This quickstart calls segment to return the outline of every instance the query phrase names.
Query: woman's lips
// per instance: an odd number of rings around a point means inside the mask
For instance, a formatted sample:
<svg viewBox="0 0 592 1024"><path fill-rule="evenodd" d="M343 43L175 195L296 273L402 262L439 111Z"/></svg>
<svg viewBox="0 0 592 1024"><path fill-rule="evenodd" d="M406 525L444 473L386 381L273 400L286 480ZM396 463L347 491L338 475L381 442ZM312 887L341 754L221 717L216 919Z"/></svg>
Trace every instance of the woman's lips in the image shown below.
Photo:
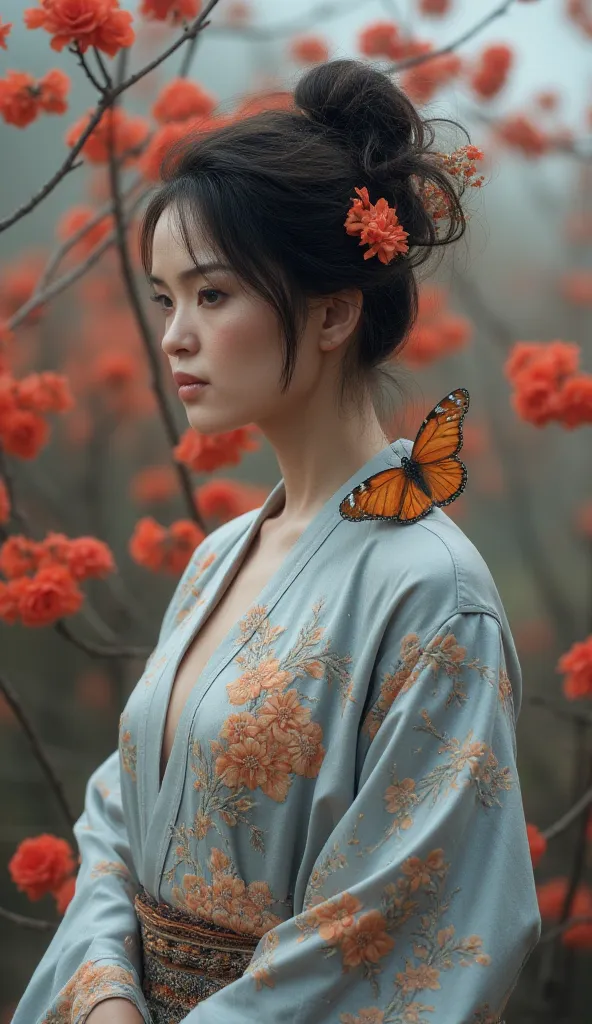
<svg viewBox="0 0 592 1024"><path fill-rule="evenodd" d="M195 383L184 384L180 385L178 391L179 397L184 401L192 400L199 396L206 387L209 386L206 382L193 382Z"/></svg>

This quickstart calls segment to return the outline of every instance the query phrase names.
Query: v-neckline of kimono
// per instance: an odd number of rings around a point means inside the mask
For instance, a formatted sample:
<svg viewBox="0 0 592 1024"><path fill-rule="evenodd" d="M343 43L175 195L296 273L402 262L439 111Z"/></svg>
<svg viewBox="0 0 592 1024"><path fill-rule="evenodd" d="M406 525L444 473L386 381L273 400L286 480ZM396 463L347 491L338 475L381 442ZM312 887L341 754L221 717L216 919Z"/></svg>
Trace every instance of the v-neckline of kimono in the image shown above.
<svg viewBox="0 0 592 1024"><path fill-rule="evenodd" d="M215 590L204 605L196 605L183 622L180 632L175 630L168 642L176 641L177 649L174 656L163 668L159 677L154 682L138 750L138 773L141 780L140 812L144 820L142 826L146 838L143 885L157 898L160 873L171 836L156 813L166 806L168 822L175 820L182 795L189 754L189 736L195 714L213 682L251 637L253 632L240 634L240 645L233 641L239 623L234 624L211 655L201 671L182 708L162 779L160 775L162 744L172 688L181 660L202 624L221 598L237 572L260 526L284 502L285 488L283 477L272 490L243 537L230 553L231 561ZM266 618L281 597L333 530L344 521L339 512L339 503L361 479L400 461L391 443L359 469L326 501L288 551L281 563L252 603L252 607L264 606ZM150 710L158 696L158 713L151 715ZM157 834L149 835L157 822Z"/></svg>

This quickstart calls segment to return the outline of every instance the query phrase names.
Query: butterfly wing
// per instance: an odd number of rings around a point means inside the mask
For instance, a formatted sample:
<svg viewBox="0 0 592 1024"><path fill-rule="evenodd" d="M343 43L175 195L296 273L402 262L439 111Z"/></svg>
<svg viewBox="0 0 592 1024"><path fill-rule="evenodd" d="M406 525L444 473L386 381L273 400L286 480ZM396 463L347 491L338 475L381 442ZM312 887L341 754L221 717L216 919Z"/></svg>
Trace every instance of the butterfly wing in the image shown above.
<svg viewBox="0 0 592 1024"><path fill-rule="evenodd" d="M433 505L440 506L448 505L460 495L466 486L467 476L467 470L465 465L455 456L421 467L423 480L429 489Z"/></svg>
<svg viewBox="0 0 592 1024"><path fill-rule="evenodd" d="M353 521L368 519L397 519L407 499L409 480L403 469L399 467L384 470L368 478L354 488L340 503L339 509L343 518Z"/></svg>
<svg viewBox="0 0 592 1024"><path fill-rule="evenodd" d="M413 448L411 458L422 466L456 455L462 447L462 424L469 407L469 392L464 388L459 388L449 394L434 407L420 426Z"/></svg>

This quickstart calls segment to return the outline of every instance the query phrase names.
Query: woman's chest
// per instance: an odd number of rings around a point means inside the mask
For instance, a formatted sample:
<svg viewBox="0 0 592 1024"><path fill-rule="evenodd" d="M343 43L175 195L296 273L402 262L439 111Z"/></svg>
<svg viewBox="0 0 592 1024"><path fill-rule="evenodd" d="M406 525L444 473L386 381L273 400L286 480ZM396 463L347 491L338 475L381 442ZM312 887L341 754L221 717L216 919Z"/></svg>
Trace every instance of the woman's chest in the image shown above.
<svg viewBox="0 0 592 1024"><path fill-rule="evenodd" d="M240 568L192 639L181 659L172 684L166 717L161 754L161 775L163 774L170 754L182 711L196 682L214 654L234 627L252 607L268 581L280 565L283 557L280 552L274 553L259 546L248 553Z"/></svg>

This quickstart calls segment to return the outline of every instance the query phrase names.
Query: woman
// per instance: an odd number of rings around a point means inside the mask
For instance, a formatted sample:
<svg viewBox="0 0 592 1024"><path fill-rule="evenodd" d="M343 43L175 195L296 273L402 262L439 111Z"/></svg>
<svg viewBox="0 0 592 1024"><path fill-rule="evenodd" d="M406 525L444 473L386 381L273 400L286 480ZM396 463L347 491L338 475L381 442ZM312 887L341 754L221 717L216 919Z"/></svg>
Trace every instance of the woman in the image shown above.
<svg viewBox="0 0 592 1024"><path fill-rule="evenodd" d="M414 269L439 246L460 237L465 226L456 183L432 153L433 132L386 74L345 59L314 67L297 85L294 108L263 112L192 140L168 161L164 183L150 201L142 224L142 258L164 316L163 345L191 426L205 435L256 423L274 447L283 476L261 508L238 517L210 534L194 553L167 610L157 645L121 716L119 747L91 777L76 834L83 858L73 899L17 1010L13 1024L176 1022L191 1024L494 1024L539 934L539 919L515 760L515 714L520 702L520 670L504 610L489 570L472 544L439 507L410 525L388 520L347 521L338 506L358 483L410 455L409 441L389 443L374 407L382 366L399 349L417 311ZM383 234L363 232L364 211L383 199ZM437 230L429 195L447 211Z"/></svg>

